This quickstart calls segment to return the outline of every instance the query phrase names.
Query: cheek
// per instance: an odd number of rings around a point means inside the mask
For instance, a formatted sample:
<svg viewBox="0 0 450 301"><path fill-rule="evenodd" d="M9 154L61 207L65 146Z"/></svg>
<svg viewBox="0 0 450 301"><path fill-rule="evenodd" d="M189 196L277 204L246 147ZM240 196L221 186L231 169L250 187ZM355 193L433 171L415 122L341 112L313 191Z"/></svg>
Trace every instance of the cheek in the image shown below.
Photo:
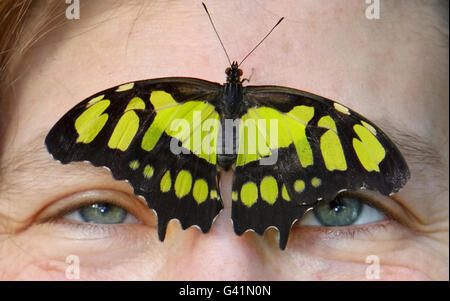
<svg viewBox="0 0 450 301"><path fill-rule="evenodd" d="M86 262L85 257L77 257L73 255L61 260L48 258L38 259L35 262L29 262L25 263L16 261L10 261L12 264L10 269L5 271L2 276L2 280L37 281L35 280L44 281L80 280L84 281L101 280L129 281L148 280L152 280L156 279L151 263L145 265L134 262L130 262L119 264L111 264L107 265L91 264L92 257Z"/></svg>
<svg viewBox="0 0 450 301"><path fill-rule="evenodd" d="M124 232L134 234L126 235L117 234L110 237L106 235L102 237L98 236L83 237L82 233L76 233L55 229L50 233L40 226L34 226L19 234L11 236L0 243L0 279L12 280L133 280L154 279L158 277L158 273L164 261L159 254L157 247L161 245L152 231L135 227Z"/></svg>
<svg viewBox="0 0 450 301"><path fill-rule="evenodd" d="M141 254L133 258L126 252L120 254L115 252L114 257L104 253L100 256L84 253L79 256L69 255L64 257L41 255L37 252L32 255L19 249L9 247L9 253L15 255L3 257L0 263L2 272L1 279L6 280L127 280L144 280L159 279L172 280L177 279L188 280L209 275L209 279L248 279L330 280L430 280L423 273L406 267L372 263L371 264L361 263L332 261L321 258L304 256L297 253L293 254L294 264L282 261L278 262L278 269L263 268L260 262L242 262L238 259L224 258L215 254L203 254L203 261L198 261L198 256L191 256L187 254L183 260L172 260L163 266L159 266L156 259L149 254ZM260 266L259 272L255 274L255 266ZM128 258L128 260L121 260L117 257Z"/></svg>
<svg viewBox="0 0 450 301"><path fill-rule="evenodd" d="M250 232L238 237L232 232L228 218L219 218L210 233L205 235L195 228L183 231L176 222L171 224L165 243L160 243L155 232L146 227L136 225L124 227L120 230L86 235L80 230L69 230L60 226L33 226L21 233L0 240L0 279L11 280L74 280L78 278L82 280L262 280L425 280L442 270L442 258L434 256L426 244L406 237L391 237L390 241L383 236L369 239L351 239L324 237L313 231L294 231L290 243L285 251L280 251L276 245L277 231L269 231L262 237ZM370 259L374 254L378 254L378 260Z"/></svg>
<svg viewBox="0 0 450 301"><path fill-rule="evenodd" d="M388 265L371 261L370 263L360 262L362 263L348 262L341 262L333 261L326 264L321 263L328 267L325 269L322 268L312 273L311 274L312 280L337 281L403 281L407 280L412 281L418 281L431 280L428 276L421 272L407 267Z"/></svg>
<svg viewBox="0 0 450 301"><path fill-rule="evenodd" d="M30 245L24 243L20 236L19 237L12 235L1 241L0 250L0 279L9 281L22 280L64 280L66 279L63 267L65 263L59 260L53 259L43 252L38 248L30 248ZM28 243L33 244L37 242L34 238L29 238Z"/></svg>
<svg viewBox="0 0 450 301"><path fill-rule="evenodd" d="M295 272L291 277L315 280L419 280L442 279L442 269L441 265L444 259L440 256L436 256L435 247L428 242L422 241L409 231L398 228L374 231L370 233L355 234L349 237L338 232L332 234L300 227L302 229L293 229L292 242L289 246L292 254L290 262L285 265ZM305 270L310 272L309 276L300 274Z"/></svg>

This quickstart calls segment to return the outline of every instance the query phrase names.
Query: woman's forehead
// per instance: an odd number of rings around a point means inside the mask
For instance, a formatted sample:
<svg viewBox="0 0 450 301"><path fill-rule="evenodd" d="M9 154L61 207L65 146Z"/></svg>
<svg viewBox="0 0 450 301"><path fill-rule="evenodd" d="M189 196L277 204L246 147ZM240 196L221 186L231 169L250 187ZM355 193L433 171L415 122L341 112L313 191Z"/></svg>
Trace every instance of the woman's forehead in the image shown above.
<svg viewBox="0 0 450 301"><path fill-rule="evenodd" d="M285 20L246 62L242 68L246 77L252 74L251 85L270 84L288 86L318 94L339 101L374 121L386 119L395 125L427 136L432 128L445 127L438 132L444 134L448 118L443 113L442 106L448 106L444 79L449 75L442 66L448 63L448 58L441 54L446 50L424 42L423 34L416 35L428 28L427 23L406 18L404 12L419 9L405 4L395 5L384 1L379 20L368 20L360 1L351 2L343 9L337 4L306 2L300 7L294 5L284 10L278 6L274 11L287 14ZM122 3L115 5L103 2L83 5L79 20L69 20L40 40L22 61L19 78L14 84L18 117L32 122L20 123L25 138L33 133L27 130L28 124L41 124L43 128L50 128L64 113L81 100L94 93L125 82L157 77L176 76L196 77L224 83L227 60L201 6L180 4L166 4L159 7ZM210 7L230 56L243 57L278 19L258 7L246 12L252 16L262 16L251 21L229 18L231 6L213 3ZM321 19L313 18L310 11L323 12ZM429 36L436 40L443 38L432 31ZM238 18L244 12L231 10ZM298 10L299 15L291 16Z"/></svg>

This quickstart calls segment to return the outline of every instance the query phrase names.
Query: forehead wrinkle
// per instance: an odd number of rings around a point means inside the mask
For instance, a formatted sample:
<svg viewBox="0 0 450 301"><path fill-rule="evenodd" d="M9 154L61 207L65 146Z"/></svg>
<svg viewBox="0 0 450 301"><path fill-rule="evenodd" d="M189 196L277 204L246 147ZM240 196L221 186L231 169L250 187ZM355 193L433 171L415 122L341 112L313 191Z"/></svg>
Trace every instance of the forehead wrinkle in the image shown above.
<svg viewBox="0 0 450 301"><path fill-rule="evenodd" d="M395 126L392 121L388 120L379 121L383 126L393 142L397 146L407 162L411 173L411 178L410 182L414 182L414 185L408 186L420 195L429 199L430 194L437 195L444 191L448 191L448 160L443 156L443 152L432 142L430 137L426 138L410 131ZM444 147L447 144L443 143ZM448 154L448 147L446 151Z"/></svg>
<svg viewBox="0 0 450 301"><path fill-rule="evenodd" d="M69 164L73 167L71 174L66 172L63 168L57 168L64 165L52 158L51 154L47 150L44 141L47 132L38 135L24 146L22 150L0 162L0 201L4 192L18 192L23 191L24 187L27 189L34 189L38 190L41 182L36 177L45 178L66 178L69 180L75 176L84 176L88 173L95 176L104 176L109 174L105 169L95 167L92 165L81 162L73 162Z"/></svg>

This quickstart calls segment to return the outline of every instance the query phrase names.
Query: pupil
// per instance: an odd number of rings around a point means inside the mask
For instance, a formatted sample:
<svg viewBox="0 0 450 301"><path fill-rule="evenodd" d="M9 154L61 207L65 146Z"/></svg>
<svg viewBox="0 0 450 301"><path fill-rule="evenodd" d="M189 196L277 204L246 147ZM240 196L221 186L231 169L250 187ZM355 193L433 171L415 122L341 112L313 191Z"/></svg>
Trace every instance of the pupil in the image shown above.
<svg viewBox="0 0 450 301"><path fill-rule="evenodd" d="M334 200L330 202L330 209L337 213L342 212L344 209L345 211L345 206L341 203L337 201Z"/></svg>
<svg viewBox="0 0 450 301"><path fill-rule="evenodd" d="M108 211L108 208L105 206L101 206L99 209L102 214Z"/></svg>

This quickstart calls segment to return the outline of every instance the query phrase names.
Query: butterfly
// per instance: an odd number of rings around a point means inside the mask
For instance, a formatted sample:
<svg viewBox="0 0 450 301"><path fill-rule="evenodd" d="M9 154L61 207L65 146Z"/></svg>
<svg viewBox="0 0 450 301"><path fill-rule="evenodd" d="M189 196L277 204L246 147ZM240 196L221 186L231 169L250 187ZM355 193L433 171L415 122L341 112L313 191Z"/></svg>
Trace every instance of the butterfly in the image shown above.
<svg viewBox="0 0 450 301"><path fill-rule="evenodd" d="M366 118L337 102L304 91L278 86L244 86L238 62L233 62L226 70L226 83L221 84L200 79L181 77L158 78L127 83L97 93L87 98L68 111L52 128L45 139L46 146L53 158L64 164L76 161L87 161L96 166L107 167L115 179L129 181L136 195L141 196L157 214L159 240L164 240L168 223L172 219L178 219L183 229L196 225L204 233L209 231L215 218L223 207L219 186L221 170L233 170L232 197L232 219L235 232L238 236L250 230L262 235L269 226L278 229L280 250L286 247L292 225L321 200L333 200L343 191L363 189L370 189L385 195L393 194L405 185L410 176L407 164L399 150L383 131Z"/></svg>

